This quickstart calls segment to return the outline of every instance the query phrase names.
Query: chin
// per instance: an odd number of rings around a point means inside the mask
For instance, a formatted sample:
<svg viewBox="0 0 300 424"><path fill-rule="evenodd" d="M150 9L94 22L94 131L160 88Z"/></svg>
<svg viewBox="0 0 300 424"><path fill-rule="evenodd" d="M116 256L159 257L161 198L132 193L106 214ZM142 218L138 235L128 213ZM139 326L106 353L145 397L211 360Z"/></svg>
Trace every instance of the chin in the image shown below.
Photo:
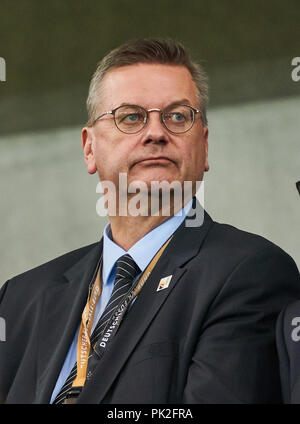
<svg viewBox="0 0 300 424"><path fill-rule="evenodd" d="M129 182L129 184L131 189L138 189L142 190L147 187L148 191L149 190L157 185L163 188L164 188L164 184L167 188L170 184L174 183L182 186L182 182L180 178L172 177L168 175L153 175L152 177L142 178L137 178Z"/></svg>
<svg viewBox="0 0 300 424"><path fill-rule="evenodd" d="M136 173L132 179L132 180L143 181L147 183L147 184L152 182L150 181L166 181L171 182L177 180L181 180L180 175L178 175L178 172L170 172L166 169L162 167L159 169L158 167L157 169L149 170L149 172L137 173Z"/></svg>

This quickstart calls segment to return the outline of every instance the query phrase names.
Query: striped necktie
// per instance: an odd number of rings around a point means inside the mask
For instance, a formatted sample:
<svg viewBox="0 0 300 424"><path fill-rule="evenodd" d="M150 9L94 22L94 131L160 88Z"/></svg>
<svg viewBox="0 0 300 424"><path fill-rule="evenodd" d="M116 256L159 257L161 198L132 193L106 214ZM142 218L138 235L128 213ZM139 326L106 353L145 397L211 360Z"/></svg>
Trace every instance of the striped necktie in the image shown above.
<svg viewBox="0 0 300 424"><path fill-rule="evenodd" d="M95 345L105 331L111 317L117 309L126 295L130 292L133 283L136 277L141 271L137 265L129 254L126 254L117 260L116 265L116 273L113 291L108 303L93 332L91 338L91 346ZM77 364L76 362L63 386L53 402L55 404L60 404L64 402L76 376L77 372ZM96 358L93 359L93 352L92 348L89 357L87 378L90 378L92 374L91 368L95 367Z"/></svg>

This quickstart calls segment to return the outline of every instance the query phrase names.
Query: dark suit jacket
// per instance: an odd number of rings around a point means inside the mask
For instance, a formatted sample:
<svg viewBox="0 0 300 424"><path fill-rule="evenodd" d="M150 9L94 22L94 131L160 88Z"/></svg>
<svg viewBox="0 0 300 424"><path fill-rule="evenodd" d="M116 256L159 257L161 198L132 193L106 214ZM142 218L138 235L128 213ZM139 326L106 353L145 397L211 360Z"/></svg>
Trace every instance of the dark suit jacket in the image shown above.
<svg viewBox="0 0 300 424"><path fill-rule="evenodd" d="M178 228L143 289L129 311L91 379L86 383L78 403L275 403L281 401L280 382L275 341L275 322L281 308L300 296L299 274L294 261L278 247L261 237L238 230L232 226L216 223L206 214L202 227L186 227L184 223ZM7 342L0 342L0 394L7 403L49 403L52 392L78 325L87 296L88 284L102 248L102 241L69 253L12 279L3 286L0 293L0 316L6 319ZM171 275L169 288L156 292L160 279Z"/></svg>
<svg viewBox="0 0 300 424"><path fill-rule="evenodd" d="M300 404L300 300L291 304L280 313L277 323L277 344L280 363L280 373L281 377L283 398L285 403Z"/></svg>

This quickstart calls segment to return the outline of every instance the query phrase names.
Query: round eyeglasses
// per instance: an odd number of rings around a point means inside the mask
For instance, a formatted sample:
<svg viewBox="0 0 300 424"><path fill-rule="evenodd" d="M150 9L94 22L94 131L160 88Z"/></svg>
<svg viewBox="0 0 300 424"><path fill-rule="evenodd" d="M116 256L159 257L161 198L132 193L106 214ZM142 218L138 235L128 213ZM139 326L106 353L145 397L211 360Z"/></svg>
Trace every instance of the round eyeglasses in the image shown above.
<svg viewBox="0 0 300 424"><path fill-rule="evenodd" d="M160 113L160 118L161 122L168 131L175 134L184 133L191 129L195 121L195 114L200 113L200 110L194 108L188 105L173 104L163 109L159 109L155 108L147 110L140 106L134 105L123 105L102 114L93 122L93 126L101 117L112 113L116 127L122 132L128 134L133 134L139 132L148 122L149 113L155 111Z"/></svg>

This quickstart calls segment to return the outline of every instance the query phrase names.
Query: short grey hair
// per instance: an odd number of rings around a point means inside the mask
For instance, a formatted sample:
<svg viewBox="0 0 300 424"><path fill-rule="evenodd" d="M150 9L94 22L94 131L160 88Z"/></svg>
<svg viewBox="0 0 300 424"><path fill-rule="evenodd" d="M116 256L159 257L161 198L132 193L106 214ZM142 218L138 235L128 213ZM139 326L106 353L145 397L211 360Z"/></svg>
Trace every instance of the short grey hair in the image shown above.
<svg viewBox="0 0 300 424"><path fill-rule="evenodd" d="M207 126L207 113L206 113L208 101L208 78L202 66L191 59L190 55L182 44L171 39L138 39L124 44L108 53L98 64L95 72L91 80L87 101L88 122L87 125L92 126L97 116L97 107L99 104L99 97L100 87L106 73L112 69L140 63L173 65L184 66L188 69L197 88L197 95L201 112L201 119L203 124Z"/></svg>

